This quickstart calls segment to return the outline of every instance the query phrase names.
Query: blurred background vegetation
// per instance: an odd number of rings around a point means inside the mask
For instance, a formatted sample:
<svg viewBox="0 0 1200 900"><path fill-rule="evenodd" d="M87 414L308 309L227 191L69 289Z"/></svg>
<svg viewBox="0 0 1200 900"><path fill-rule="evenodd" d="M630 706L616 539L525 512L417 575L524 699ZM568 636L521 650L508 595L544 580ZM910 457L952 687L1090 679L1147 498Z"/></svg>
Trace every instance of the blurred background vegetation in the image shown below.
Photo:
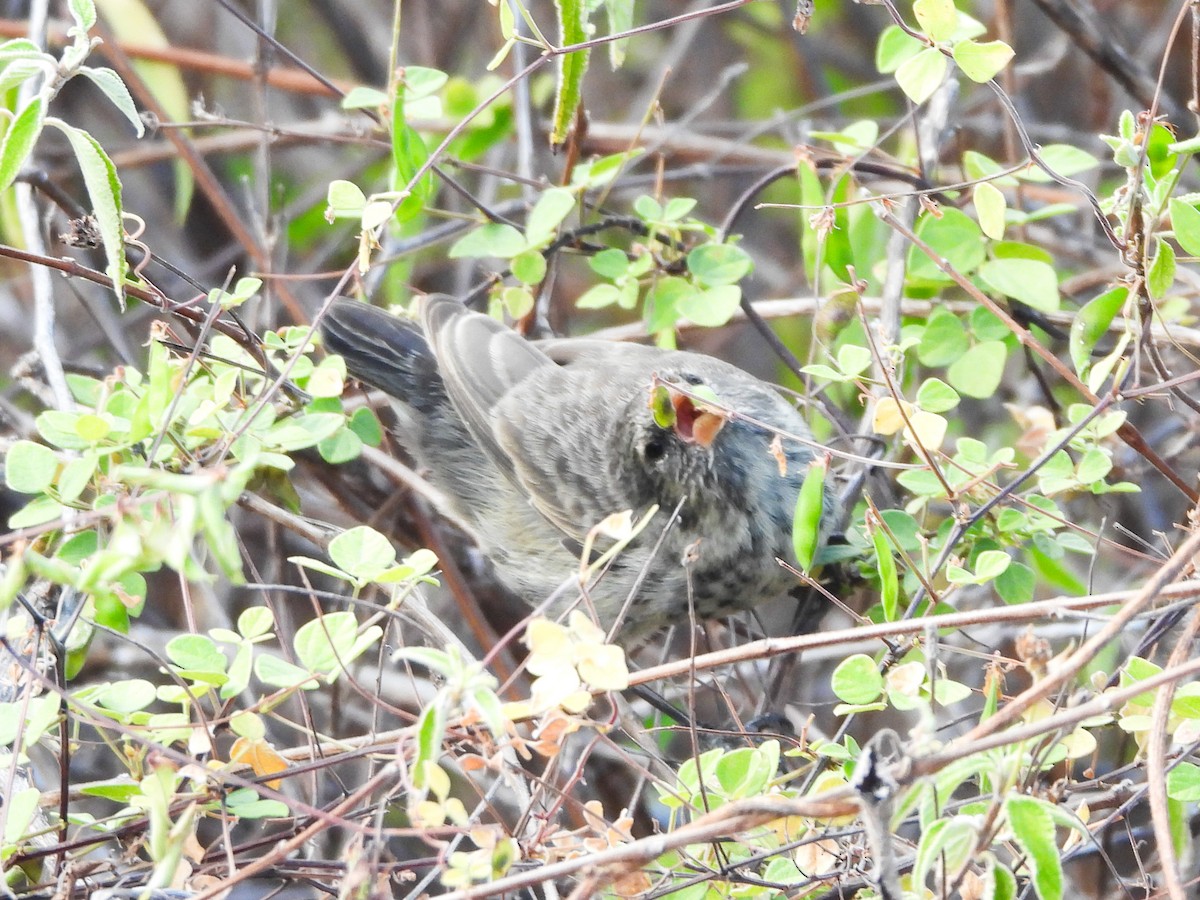
<svg viewBox="0 0 1200 900"><path fill-rule="evenodd" d="M63 256L103 273L105 249L78 221L96 203L73 144L47 127L0 201L0 427L24 465L0 493L9 611L6 723L26 720L30 698L50 698L32 745L9 756L15 784L62 790L3 836L11 887L27 896L83 896L124 885L257 896L405 896L513 877L497 889L688 896L924 896L1062 896L1066 884L1093 898L1195 890L1196 706L1132 692L1102 715L971 754L999 707L1031 700L1003 724L1029 724L1194 661L1187 547L1198 482L1195 299L1194 170L1196 53L1187 4L1154 0L960 0L957 8L1016 53L988 85L953 69L915 104L894 75L899 20L919 35L939 5L795 1L613 0L584 4L592 38L634 32L595 47L558 147L549 138L565 90L560 60L530 37L534 25L556 46L568 2L525 2L520 41L506 49L503 10L483 0L203 0L99 0L90 65L112 67L146 124L143 137L87 76L66 81L48 111L98 140L120 177L128 265L156 291L122 309L100 278L43 276ZM467 537L435 512L415 473L389 466L369 415L335 422L338 431L273 445L295 468L246 461L243 481L189 519L169 502L139 521L133 596L80 580L120 529L86 518L108 498L124 513L145 498L120 475L163 441L180 449L162 471L221 482L234 432L184 363L198 346L214 383L239 345L253 369L263 334L311 322L331 292L358 294L386 306L435 290L470 298L532 333L599 334L700 348L801 393L815 432L841 453L832 476L850 508L821 579L837 600L810 598L805 626L838 635L782 655L756 644L737 664L651 680L666 700L600 698L590 713L540 710L536 733L497 706L530 695L513 630L529 613L499 591ZM49 411L72 405L53 392L55 353L83 404L131 388L129 368L184 399L191 421L111 450L78 496L39 521L22 515L31 494L54 495L64 474L27 475ZM878 734L895 734L898 810L773 808L785 824L659 856L634 841L736 801L858 796ZM438 554L441 587L421 586L429 610L396 613L381 572L328 552L344 577L293 565L295 555L325 560L329 537L363 523L385 535L402 557L426 547ZM311 432L366 405L360 390L321 390L306 359L283 392L250 377L224 398L235 411L263 401ZM793 630L793 603L752 618L671 636L631 655L632 670ZM747 261L719 312L685 314L652 291L661 278L714 288L688 250L725 243ZM362 238L366 209L330 209L334 181L391 202L429 154L430 193ZM546 268L483 238L485 222L522 226L555 185L575 198L533 250ZM235 649L249 657L278 634L279 659L317 676L305 689L283 668L234 679ZM984 259L1043 262L1054 274L1048 289L1003 284ZM43 4L3 3L0 37L41 36ZM975 184L1001 172L1003 237L981 228ZM211 344L205 297L256 277L218 322L227 344ZM333 654L363 655L340 681L310 626L354 632ZM903 397L935 419L915 439L878 412ZM972 627L907 635L905 618L981 611ZM44 46L56 57L71 45L69 5L49 3ZM1125 413L1135 433L1066 433L1109 404ZM647 264L618 303L621 269L592 264L609 248ZM186 764L241 761L241 781L207 782ZM285 332L267 346L279 374L308 331ZM915 232L969 276L963 284L937 271L908 229ZM0 51L8 109L21 110L23 76ZM598 876L578 860L624 846L637 849ZM456 638L464 655L390 657L396 647L437 649ZM1062 597L1063 608L1007 618L1007 606ZM33 354L51 299L54 354ZM968 351L990 341L1000 356L954 369ZM417 555L395 580L417 584L429 560ZM227 641L228 662L180 636ZM674 197L696 201L673 225L664 209ZM981 295L1033 335L1024 345ZM896 631L858 639L850 629L875 622ZM150 344L172 354L156 383ZM1191 701L1189 672L1162 679ZM382 437L385 452L403 459L403 435ZM1108 397L1114 367L1131 399ZM1101 591L1129 592L1083 614ZM1054 176L1028 164L1040 147ZM937 465L960 491L944 497ZM1132 597L1138 617L1116 618Z"/></svg>

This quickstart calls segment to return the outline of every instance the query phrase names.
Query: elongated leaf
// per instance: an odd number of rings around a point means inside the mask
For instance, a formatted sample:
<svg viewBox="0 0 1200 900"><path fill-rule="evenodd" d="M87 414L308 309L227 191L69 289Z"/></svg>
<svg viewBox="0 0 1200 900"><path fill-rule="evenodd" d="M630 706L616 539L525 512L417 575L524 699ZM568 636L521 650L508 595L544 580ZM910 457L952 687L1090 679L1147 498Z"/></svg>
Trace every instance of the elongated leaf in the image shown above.
<svg viewBox="0 0 1200 900"><path fill-rule="evenodd" d="M405 106L406 86L402 77L397 83L392 115L392 152L394 168L393 186L395 190L404 190L428 159L428 150L420 134L407 123L405 116ZM433 194L435 186L432 173L427 171L411 188L411 193L398 204L395 215L398 222L408 221L420 214Z"/></svg>
<svg viewBox="0 0 1200 900"><path fill-rule="evenodd" d="M53 58L47 57L43 59L16 59L6 62L0 62L0 92L6 92L43 72L54 71L56 64Z"/></svg>
<svg viewBox="0 0 1200 900"><path fill-rule="evenodd" d="M610 33L614 34L633 28L633 20L634 4L633 0L609 0L605 3ZM624 61L628 38L608 43L610 65L615 69L620 67Z"/></svg>
<svg viewBox="0 0 1200 900"><path fill-rule="evenodd" d="M818 549L820 533L820 521L823 509L824 489L827 464L825 460L817 460L810 465L797 498L792 531L793 550L802 570L807 572L812 566Z"/></svg>
<svg viewBox="0 0 1200 900"><path fill-rule="evenodd" d="M10 126L0 147L0 193L11 185L30 154L44 124L44 99L37 95L25 107Z"/></svg>
<svg viewBox="0 0 1200 900"><path fill-rule="evenodd" d="M1124 305L1128 297L1128 287L1117 287L1089 301L1072 320L1069 342L1070 354L1077 372L1082 375L1089 366L1093 349Z"/></svg>
<svg viewBox="0 0 1200 900"><path fill-rule="evenodd" d="M77 72L91 80L132 124L139 138L144 135L145 128L127 87L118 74L112 69L104 67L96 68L83 66Z"/></svg>
<svg viewBox="0 0 1200 900"><path fill-rule="evenodd" d="M1017 843L1027 855L1027 864L1031 870L1034 887L1040 900L1061 900L1063 893L1063 874L1061 860L1055 838L1055 827L1049 804L1037 798L1021 795L1010 795L1005 802L1005 808L1011 830Z"/></svg>
<svg viewBox="0 0 1200 900"><path fill-rule="evenodd" d="M69 6L72 17L77 25L85 32L91 28L96 22L96 11L93 0L70 0Z"/></svg>
<svg viewBox="0 0 1200 900"><path fill-rule="evenodd" d="M895 621L898 617L899 584L896 565L888 540L882 528L874 528L872 537L880 578L881 590L880 599L885 621Z"/></svg>
<svg viewBox="0 0 1200 900"><path fill-rule="evenodd" d="M1177 198L1172 198L1169 205L1172 226L1176 239L1187 255L1194 256L1200 256L1200 213L1196 207Z"/></svg>
<svg viewBox="0 0 1200 900"><path fill-rule="evenodd" d="M562 55L560 59L559 74L552 128L550 137L551 145L557 147L564 143L569 129L581 100L582 80L588 64L590 50L586 50ZM584 0L557 0L556 5L559 16L561 43L565 46L587 41L587 10Z"/></svg>
<svg viewBox="0 0 1200 900"><path fill-rule="evenodd" d="M124 234L122 216L121 185L113 163L99 143L89 134L55 118L48 118L46 124L52 124L67 136L80 167L92 206L94 216L103 241L106 260L106 273L112 280L114 292L120 305L124 308L124 283L128 269L124 252Z"/></svg>

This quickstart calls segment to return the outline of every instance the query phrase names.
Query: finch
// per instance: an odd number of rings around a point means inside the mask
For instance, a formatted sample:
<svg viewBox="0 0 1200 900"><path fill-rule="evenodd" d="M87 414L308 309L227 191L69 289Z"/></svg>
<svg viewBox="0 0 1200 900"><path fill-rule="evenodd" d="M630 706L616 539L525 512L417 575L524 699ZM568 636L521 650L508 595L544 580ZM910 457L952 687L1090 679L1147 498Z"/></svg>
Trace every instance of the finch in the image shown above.
<svg viewBox="0 0 1200 900"><path fill-rule="evenodd" d="M777 560L795 563L791 531L799 492L813 457L809 431L799 412L770 385L729 364L702 354L582 338L529 341L499 322L443 295L421 299L417 321L397 317L360 301L337 299L321 324L327 349L344 357L349 374L392 397L402 421L400 439L473 534L504 585L534 607L558 593L559 610L584 599L606 629L618 625L623 644L666 625L717 617L752 607L785 593L798 582ZM648 526L581 585L581 551L590 547L593 559L612 544L595 538L594 528L612 514L630 510L635 522L655 505L659 510Z"/></svg>

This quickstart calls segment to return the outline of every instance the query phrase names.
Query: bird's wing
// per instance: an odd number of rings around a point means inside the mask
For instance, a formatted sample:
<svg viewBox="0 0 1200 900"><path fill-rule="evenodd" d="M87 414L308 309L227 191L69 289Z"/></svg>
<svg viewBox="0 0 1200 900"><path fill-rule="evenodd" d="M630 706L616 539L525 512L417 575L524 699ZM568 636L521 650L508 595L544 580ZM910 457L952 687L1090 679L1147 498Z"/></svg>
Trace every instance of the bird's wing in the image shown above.
<svg viewBox="0 0 1200 900"><path fill-rule="evenodd" d="M641 360L645 348L578 339L529 342L492 318L468 310L452 298L437 296L422 301L423 325L453 404L485 451L510 480L528 496L533 507L568 538L573 552L603 516L624 510L629 504L604 466L612 451L611 420L629 399L630 385L638 382L628 377L631 355Z"/></svg>
<svg viewBox="0 0 1200 900"><path fill-rule="evenodd" d="M498 403L519 384L539 370L557 368L551 359L515 332L489 316L469 310L459 300L443 295L431 295L421 300L421 316L426 337L437 359L440 372L453 405L480 446L507 477L524 490L529 490L518 474L512 456L497 440L494 411Z"/></svg>

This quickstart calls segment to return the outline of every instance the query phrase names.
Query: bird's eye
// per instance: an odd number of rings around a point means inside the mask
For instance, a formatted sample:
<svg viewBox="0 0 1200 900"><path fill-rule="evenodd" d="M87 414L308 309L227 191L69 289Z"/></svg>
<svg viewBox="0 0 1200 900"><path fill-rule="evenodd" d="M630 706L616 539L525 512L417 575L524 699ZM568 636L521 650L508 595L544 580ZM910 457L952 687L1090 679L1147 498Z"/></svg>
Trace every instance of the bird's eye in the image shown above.
<svg viewBox="0 0 1200 900"><path fill-rule="evenodd" d="M649 437L642 449L644 459L648 462L653 463L658 461L665 455L666 449L666 437L664 433Z"/></svg>
<svg viewBox="0 0 1200 900"><path fill-rule="evenodd" d="M682 379L687 383L693 385L698 385L703 383L703 379L697 375L689 373L682 374Z"/></svg>

